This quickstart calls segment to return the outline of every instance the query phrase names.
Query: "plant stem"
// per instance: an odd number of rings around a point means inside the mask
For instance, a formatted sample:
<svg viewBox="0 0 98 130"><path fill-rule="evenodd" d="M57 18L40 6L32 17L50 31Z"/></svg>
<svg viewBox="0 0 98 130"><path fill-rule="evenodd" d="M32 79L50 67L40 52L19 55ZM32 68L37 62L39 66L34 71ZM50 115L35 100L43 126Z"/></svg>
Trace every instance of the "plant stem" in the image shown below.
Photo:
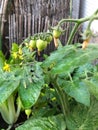
<svg viewBox="0 0 98 130"><path fill-rule="evenodd" d="M8 99L8 104L9 116L9 122L12 124L15 122L16 116L14 102L14 98L12 94Z"/></svg>
<svg viewBox="0 0 98 130"><path fill-rule="evenodd" d="M67 42L67 45L72 44L72 41L75 34L78 29L78 28L80 24L78 23L76 23L71 33Z"/></svg>
<svg viewBox="0 0 98 130"><path fill-rule="evenodd" d="M55 87L57 93L59 97L60 102L62 107L62 110L65 118L66 120L66 118L69 113L68 106L67 108L66 98L64 94L64 93L60 87L56 85L56 89Z"/></svg>
<svg viewBox="0 0 98 130"><path fill-rule="evenodd" d="M21 108L21 103L22 102L18 101L17 106L16 118L16 122L20 114ZM20 100L20 99L19 98L19 100Z"/></svg>
<svg viewBox="0 0 98 130"><path fill-rule="evenodd" d="M95 20L98 20L98 15L93 15L88 17L77 19L63 19L58 22L58 26L59 26L64 23L67 22L72 22L81 24L82 23L90 20L92 16Z"/></svg>
<svg viewBox="0 0 98 130"><path fill-rule="evenodd" d="M0 110L2 117L7 124L13 125L13 124L16 120L16 116L14 102L14 98L12 94L6 101L7 102L2 103L1 107L0 105Z"/></svg>
<svg viewBox="0 0 98 130"><path fill-rule="evenodd" d="M77 19L61 19L63 20L59 21L58 26L59 26L64 23L67 22L71 22L78 23L79 20Z"/></svg>
<svg viewBox="0 0 98 130"><path fill-rule="evenodd" d="M0 112L4 121L9 124L9 113L7 105L7 103L5 102L1 104L3 105L0 106Z"/></svg>
<svg viewBox="0 0 98 130"><path fill-rule="evenodd" d="M69 107L68 102L67 95L66 94L63 90L58 84L56 81L56 78L53 83L54 86L60 101L62 109L65 119L66 121L66 116L67 118L70 112L69 113L69 109L68 105Z"/></svg>
<svg viewBox="0 0 98 130"><path fill-rule="evenodd" d="M82 18L78 20L77 19L77 23L75 23L75 25L71 33L67 42L67 45L72 44L73 36L74 38L76 31L77 33L78 28L80 25L81 24L91 19L91 21L89 25L90 26L92 22L92 20L97 19L98 19L98 16L93 16L92 14L92 16L84 18Z"/></svg>
<svg viewBox="0 0 98 130"><path fill-rule="evenodd" d="M97 15L98 11L98 9L94 14L88 17L79 19L61 19L63 20L59 21L58 26L62 26L60 25L66 22L72 22L70 23L74 22L75 24L74 28L72 29L71 33L67 42L67 45L72 44L73 36L74 38L76 31L77 33L78 28L80 25L81 24L87 21L91 20L88 26L89 28L93 20L97 20L98 18L98 13Z"/></svg>
<svg viewBox="0 0 98 130"><path fill-rule="evenodd" d="M92 16L91 14L91 16L79 19L78 21L80 24L84 22L88 21L93 18L94 20L98 20L98 13L97 15L98 11L98 10L96 11L95 12Z"/></svg>

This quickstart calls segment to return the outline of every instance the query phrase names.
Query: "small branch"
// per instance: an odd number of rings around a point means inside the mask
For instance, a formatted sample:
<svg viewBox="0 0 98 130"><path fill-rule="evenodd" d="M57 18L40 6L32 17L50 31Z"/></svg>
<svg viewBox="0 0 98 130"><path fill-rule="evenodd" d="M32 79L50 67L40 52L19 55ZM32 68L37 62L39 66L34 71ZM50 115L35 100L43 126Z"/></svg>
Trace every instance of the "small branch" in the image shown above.
<svg viewBox="0 0 98 130"><path fill-rule="evenodd" d="M58 85L57 81L57 76L56 76L54 81L53 79L53 84L59 98L61 104L63 115L64 113L65 121L67 116L68 118L69 113L70 113L69 109L68 105L69 107L68 102L67 95L66 94L60 86Z"/></svg>
<svg viewBox="0 0 98 130"><path fill-rule="evenodd" d="M67 42L67 45L72 44L72 41L74 36L77 31L80 24L78 23L76 23L71 33Z"/></svg>
<svg viewBox="0 0 98 130"><path fill-rule="evenodd" d="M93 15L89 17L79 19L78 22L79 24L80 22L80 24L90 20L92 16L93 18L94 20L98 20L98 15L96 16L95 14L93 17Z"/></svg>
<svg viewBox="0 0 98 130"><path fill-rule="evenodd" d="M77 19L61 19L63 20L59 21L58 26L59 26L64 23L67 22L71 22L78 23L79 20Z"/></svg>

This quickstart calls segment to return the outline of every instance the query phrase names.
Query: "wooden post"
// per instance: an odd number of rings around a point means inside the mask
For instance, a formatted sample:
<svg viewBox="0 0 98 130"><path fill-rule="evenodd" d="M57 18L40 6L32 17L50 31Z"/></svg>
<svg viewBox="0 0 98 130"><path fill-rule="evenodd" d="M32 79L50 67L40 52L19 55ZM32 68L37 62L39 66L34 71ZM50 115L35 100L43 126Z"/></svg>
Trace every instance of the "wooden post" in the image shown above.
<svg viewBox="0 0 98 130"><path fill-rule="evenodd" d="M0 29L1 37L0 40L1 38L0 43L0 51L2 48L2 39L4 32L4 25L6 21L5 17L6 15L6 11L8 3L8 0L3 0L1 4L1 10L2 8L1 12L2 10L1 14L2 12L1 17L1 24Z"/></svg>

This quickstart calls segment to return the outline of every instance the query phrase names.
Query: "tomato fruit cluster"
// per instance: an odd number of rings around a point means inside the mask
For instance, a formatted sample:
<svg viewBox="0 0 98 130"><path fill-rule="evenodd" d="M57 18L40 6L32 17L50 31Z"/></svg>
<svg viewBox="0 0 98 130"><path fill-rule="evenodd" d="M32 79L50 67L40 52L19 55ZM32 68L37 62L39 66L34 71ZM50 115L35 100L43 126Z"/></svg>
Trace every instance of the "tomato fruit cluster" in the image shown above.
<svg viewBox="0 0 98 130"><path fill-rule="evenodd" d="M52 42L53 37L51 33L49 32L50 33L46 32L47 33L38 33L33 36L29 37L26 41L25 39L25 46L27 46L31 52L32 51L35 49L37 49L39 53L40 52L42 51L48 46L46 45L50 44L51 40Z"/></svg>

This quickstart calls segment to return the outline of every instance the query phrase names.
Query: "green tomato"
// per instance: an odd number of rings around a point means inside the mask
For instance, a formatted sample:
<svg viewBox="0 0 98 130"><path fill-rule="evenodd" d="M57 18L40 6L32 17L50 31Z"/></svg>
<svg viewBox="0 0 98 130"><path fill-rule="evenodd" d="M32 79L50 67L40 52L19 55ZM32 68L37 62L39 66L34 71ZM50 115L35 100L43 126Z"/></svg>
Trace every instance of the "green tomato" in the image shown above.
<svg viewBox="0 0 98 130"><path fill-rule="evenodd" d="M39 52L40 51L44 50L47 46L47 41L41 40L43 39L39 39L36 41L36 45Z"/></svg>
<svg viewBox="0 0 98 130"><path fill-rule="evenodd" d="M53 37L57 38L56 39L60 37L61 33L61 31L59 30L53 30Z"/></svg>
<svg viewBox="0 0 98 130"><path fill-rule="evenodd" d="M32 111L31 109L27 109L26 108L25 113L27 116L28 119Z"/></svg>
<svg viewBox="0 0 98 130"><path fill-rule="evenodd" d="M30 46L34 49L36 48L36 40L30 40L29 45Z"/></svg>
<svg viewBox="0 0 98 130"><path fill-rule="evenodd" d="M46 39L47 43L50 43L52 40L53 39L52 35L48 36Z"/></svg>

